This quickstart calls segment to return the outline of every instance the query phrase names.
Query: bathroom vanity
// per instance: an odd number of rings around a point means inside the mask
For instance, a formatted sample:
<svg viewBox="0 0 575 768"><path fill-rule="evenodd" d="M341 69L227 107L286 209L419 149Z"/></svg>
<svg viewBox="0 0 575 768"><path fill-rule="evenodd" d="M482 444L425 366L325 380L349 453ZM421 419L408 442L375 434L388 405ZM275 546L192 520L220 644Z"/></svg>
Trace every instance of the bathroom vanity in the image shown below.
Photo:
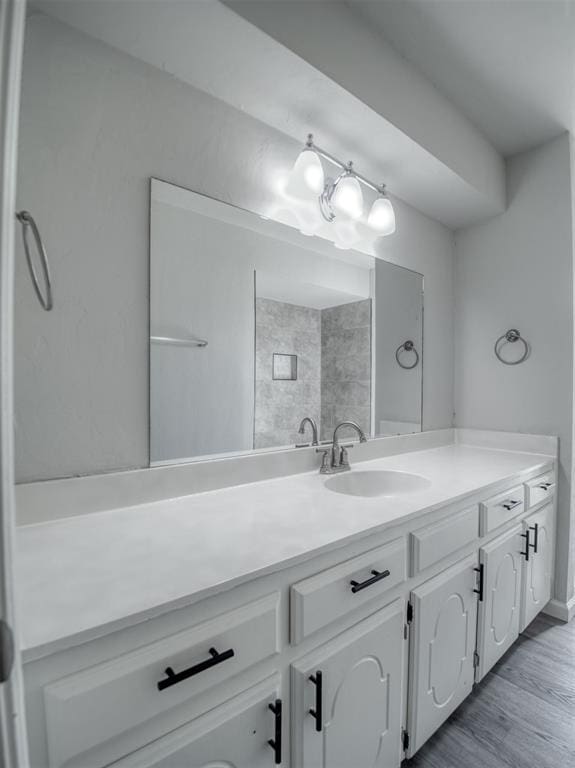
<svg viewBox="0 0 575 768"><path fill-rule="evenodd" d="M19 561L27 706L32 766L58 768L234 765L241 768L330 766L393 768L416 751L459 705L551 598L555 527L556 440L515 435L487 439L484 433L446 431L435 433L398 438L401 452L389 456L389 441L372 441L351 451L352 471L337 476L338 490L316 471L20 527Z"/></svg>
<svg viewBox="0 0 575 768"><path fill-rule="evenodd" d="M26 768L26 739L33 768L396 768L425 745L543 609L566 620L573 611L572 584L572 253L568 135L538 156L523 151L509 165L441 91L394 54L392 39L377 40L367 9L347 3L304 4L283 24L288 3L34 1L10 2L0 17L0 38L7 41L8 105L4 166L9 177L2 191L1 435L0 575L8 586L0 594L0 729L15 745L7 765ZM523 426L560 435L553 437L450 428L452 424ZM422 106L436 128L427 136L406 104ZM388 72L390 98L379 99L369 81ZM539 200L562 197L566 208L541 216ZM366 60L347 71L339 42ZM269 5L260 23L251 20L250 5ZM3 31L13 15L15 34Z"/></svg>

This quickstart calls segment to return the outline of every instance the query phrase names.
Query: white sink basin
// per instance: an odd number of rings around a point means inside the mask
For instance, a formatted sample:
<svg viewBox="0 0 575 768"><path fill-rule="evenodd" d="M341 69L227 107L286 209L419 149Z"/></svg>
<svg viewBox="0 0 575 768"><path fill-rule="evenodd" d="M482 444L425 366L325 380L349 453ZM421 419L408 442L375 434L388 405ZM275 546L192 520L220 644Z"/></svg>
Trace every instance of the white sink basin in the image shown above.
<svg viewBox="0 0 575 768"><path fill-rule="evenodd" d="M357 471L353 470L330 478L325 482L325 487L334 492L355 496L368 497L386 496L390 497L407 494L423 490L431 485L429 480L419 475L399 471L387 470Z"/></svg>

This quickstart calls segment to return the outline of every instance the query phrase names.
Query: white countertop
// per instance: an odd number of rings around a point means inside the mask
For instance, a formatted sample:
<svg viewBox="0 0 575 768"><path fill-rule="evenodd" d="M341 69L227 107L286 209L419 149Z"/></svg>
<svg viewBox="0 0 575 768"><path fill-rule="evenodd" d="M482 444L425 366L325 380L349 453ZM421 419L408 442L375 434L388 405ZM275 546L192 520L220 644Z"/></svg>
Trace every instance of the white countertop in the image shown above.
<svg viewBox="0 0 575 768"><path fill-rule="evenodd" d="M278 570L408 519L422 515L477 491L497 491L501 483L511 484L528 474L549 469L553 456L457 445L452 445L356 463L354 468L398 470L422 475L432 482L425 490L391 498L359 498L336 493L323 487L326 478L317 472L301 474L135 506L17 528L17 591L19 599L22 647L26 657L50 646L51 651L104 632L143 620L160 611L182 606L262 574Z"/></svg>

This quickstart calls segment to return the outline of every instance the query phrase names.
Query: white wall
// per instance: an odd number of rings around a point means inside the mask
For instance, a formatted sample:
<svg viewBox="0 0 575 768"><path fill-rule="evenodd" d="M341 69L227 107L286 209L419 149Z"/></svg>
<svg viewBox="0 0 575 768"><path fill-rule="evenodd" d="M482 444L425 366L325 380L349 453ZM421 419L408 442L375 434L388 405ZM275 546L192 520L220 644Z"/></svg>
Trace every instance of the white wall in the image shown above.
<svg viewBox="0 0 575 768"><path fill-rule="evenodd" d="M35 0L34 5L75 27L198 88L300 142L310 131L337 156L353 156L358 169L369 169L372 177L385 180L392 191L411 205L450 226L463 226L505 210L504 162L479 132L424 76L402 58L360 16L340 2L297 2L283 2L230 3L231 9L217 1L150 0L146 2L87 0ZM254 16L255 26L237 13Z"/></svg>
<svg viewBox="0 0 575 768"><path fill-rule="evenodd" d="M570 505L572 458L573 344L573 249L570 162L570 137L566 134L535 150L521 154L508 161L508 209L505 214L456 233L456 250L455 410L457 426L559 435L560 442L559 501L556 597L564 602L572 593L572 576L574 520ZM533 348L530 358L520 366L504 366L493 355L494 340L510 328L518 328Z"/></svg>
<svg viewBox="0 0 575 768"><path fill-rule="evenodd" d="M51 255L55 308L49 315L41 311L31 289L21 249L17 251L15 368L17 476L20 481L145 466L148 460L148 177L155 176L258 212L268 213L278 175L291 167L299 144L189 86L44 17L36 15L28 24L24 60L18 202L36 215ZM384 257L425 274L425 341L424 426L428 428L452 425L453 252L451 231L398 202L397 211L398 232L381 246Z"/></svg>

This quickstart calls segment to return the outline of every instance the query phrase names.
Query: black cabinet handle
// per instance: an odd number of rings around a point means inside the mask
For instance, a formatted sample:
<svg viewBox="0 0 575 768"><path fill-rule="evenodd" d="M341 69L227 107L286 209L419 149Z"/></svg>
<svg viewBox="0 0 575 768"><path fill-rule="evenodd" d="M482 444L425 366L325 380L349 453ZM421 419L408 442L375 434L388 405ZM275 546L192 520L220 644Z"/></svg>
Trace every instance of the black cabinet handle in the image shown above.
<svg viewBox="0 0 575 768"><path fill-rule="evenodd" d="M552 485L552 483L548 482L545 482L538 484L536 487L545 491L548 491L549 489Z"/></svg>
<svg viewBox="0 0 575 768"><path fill-rule="evenodd" d="M172 667L168 667L164 670L167 677L157 683L158 690L161 691L198 674L223 662L230 658L234 657L234 650L230 649L220 654L214 647L209 648L210 658L203 661L179 673L175 673Z"/></svg>
<svg viewBox="0 0 575 768"><path fill-rule="evenodd" d="M535 535L533 544L528 543L528 547L529 545L533 550L535 555L536 554L538 553L538 532L539 526L536 522L533 526L529 526L530 529L534 531Z"/></svg>
<svg viewBox="0 0 575 768"><path fill-rule="evenodd" d="M485 564L481 563L478 568L474 568L475 572L479 573L479 588L474 588L473 592L478 594L479 598L479 602L483 602L484 598L484 565Z"/></svg>
<svg viewBox="0 0 575 768"><path fill-rule="evenodd" d="M524 556L527 563L529 561L530 547L530 537L529 528L525 533L521 534L522 537L526 539L526 546L525 551L520 553L520 554Z"/></svg>
<svg viewBox="0 0 575 768"><path fill-rule="evenodd" d="M358 582L354 580L350 581L351 589L352 593L356 593L389 576L391 572L387 569L381 572L375 570L371 570L372 577L362 582Z"/></svg>
<svg viewBox="0 0 575 768"><path fill-rule="evenodd" d="M504 507L507 511L509 511L513 509L522 503L521 500L517 500L509 499L502 503L503 508Z"/></svg>
<svg viewBox="0 0 575 768"><path fill-rule="evenodd" d="M322 731L323 708L322 704L323 696L323 683L322 672L318 670L315 674L310 676L309 679L315 686L315 708L309 710L309 712L315 720L315 729L318 733Z"/></svg>
<svg viewBox="0 0 575 768"><path fill-rule="evenodd" d="M267 706L271 710L275 717L275 722L274 739L268 740L268 744L274 751L274 762L276 765L280 765L282 760L282 703L281 699L276 699L274 703Z"/></svg>

